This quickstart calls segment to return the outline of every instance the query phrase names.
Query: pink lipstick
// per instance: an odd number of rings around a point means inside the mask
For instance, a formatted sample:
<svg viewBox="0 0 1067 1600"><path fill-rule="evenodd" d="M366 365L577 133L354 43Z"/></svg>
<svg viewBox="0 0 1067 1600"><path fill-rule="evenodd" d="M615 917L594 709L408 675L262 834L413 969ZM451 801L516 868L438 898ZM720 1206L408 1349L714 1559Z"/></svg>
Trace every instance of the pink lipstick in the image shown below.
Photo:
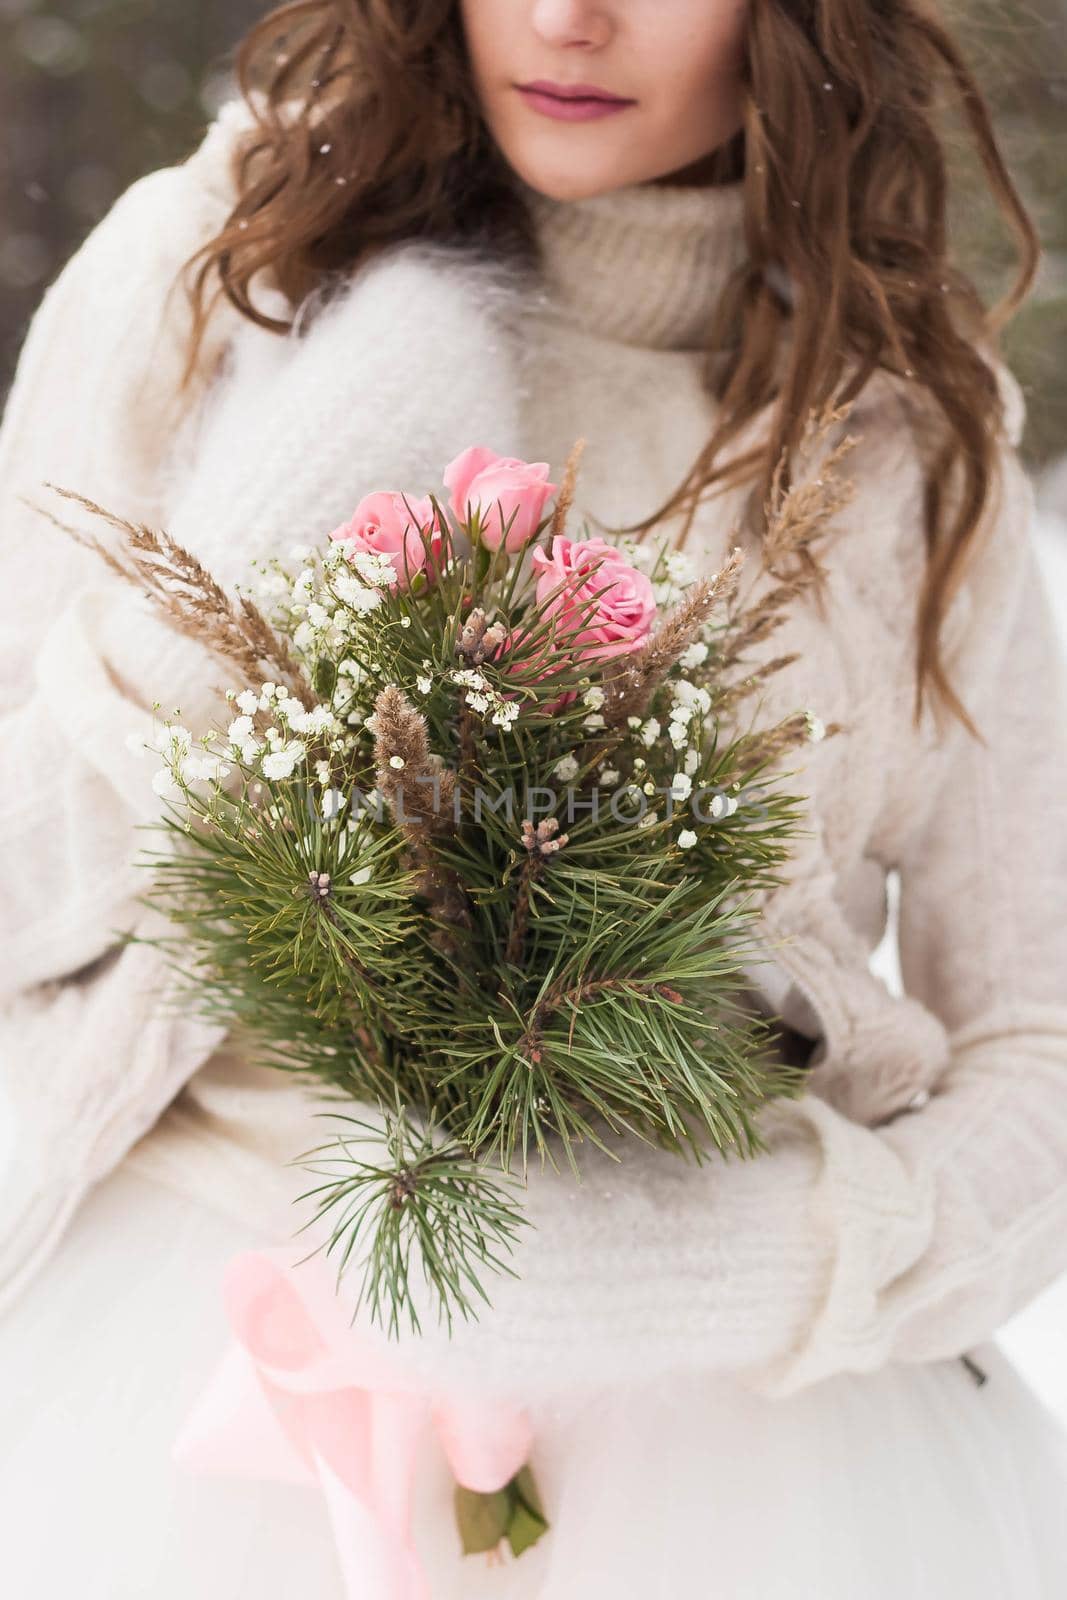
<svg viewBox="0 0 1067 1600"><path fill-rule="evenodd" d="M586 121L612 115L636 103L633 99L616 96L594 85L586 84L567 85L544 80L537 80L516 86L525 102L533 109L547 116L564 121Z"/></svg>

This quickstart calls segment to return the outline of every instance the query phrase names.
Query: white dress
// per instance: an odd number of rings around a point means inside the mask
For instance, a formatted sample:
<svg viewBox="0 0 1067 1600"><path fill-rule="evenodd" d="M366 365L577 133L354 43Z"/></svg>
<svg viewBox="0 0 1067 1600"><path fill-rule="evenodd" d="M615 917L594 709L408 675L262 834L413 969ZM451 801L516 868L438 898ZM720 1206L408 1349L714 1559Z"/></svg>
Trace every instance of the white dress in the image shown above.
<svg viewBox="0 0 1067 1600"><path fill-rule="evenodd" d="M462 1554L452 1506L453 1478L435 1433L420 1438L412 1533L436 1600L673 1600L678 1595L739 1600L1059 1600L1067 1591L1067 1436L995 1344L974 1352L988 1379L981 1386L960 1362L892 1366L868 1376L839 1375L782 1400L763 1399L722 1381L683 1380L591 1393L567 1406L534 1410L531 1462L550 1526L545 1536L518 1558ZM151 1178L128 1159L89 1195L55 1255L0 1323L0 1504L3 1592L20 1600L290 1600L295 1592L322 1600L388 1600L376 1584L345 1587L324 1499L313 1486L198 1474L171 1458L174 1440L230 1339L219 1293L223 1267L232 1254L277 1242Z"/></svg>

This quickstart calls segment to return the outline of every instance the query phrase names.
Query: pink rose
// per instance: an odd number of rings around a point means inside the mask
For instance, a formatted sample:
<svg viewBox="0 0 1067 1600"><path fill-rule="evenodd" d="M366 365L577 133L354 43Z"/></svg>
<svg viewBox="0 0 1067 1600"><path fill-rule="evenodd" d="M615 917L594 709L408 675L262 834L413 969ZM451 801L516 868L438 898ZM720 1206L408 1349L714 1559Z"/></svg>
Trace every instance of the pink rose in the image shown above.
<svg viewBox="0 0 1067 1600"><path fill-rule="evenodd" d="M429 497L413 497L390 491L378 491L365 496L358 504L351 518L330 533L330 540L342 542L356 550L376 553L389 559L396 575L393 583L402 585L427 567L427 552L419 530L433 527L429 540L431 560L435 566L443 538L440 522Z"/></svg>
<svg viewBox="0 0 1067 1600"><path fill-rule="evenodd" d="M536 576L536 594L543 618L556 616L559 634L566 636L566 645L584 657L602 659L634 651L647 641L657 609L649 577L626 562L615 547L599 536L577 542L559 534L553 538L550 552L535 548L530 557ZM564 585L552 599L547 599L560 585Z"/></svg>
<svg viewBox="0 0 1067 1600"><path fill-rule="evenodd" d="M536 533L544 512L544 504L558 486L548 481L548 462L529 463L515 458L500 456L486 446L472 446L453 459L444 470L443 480L451 495L450 508L458 523L466 522L473 514L475 506L481 505L483 514L481 541L491 551L499 549L509 517L515 514L506 538L506 550L512 554L525 546Z"/></svg>

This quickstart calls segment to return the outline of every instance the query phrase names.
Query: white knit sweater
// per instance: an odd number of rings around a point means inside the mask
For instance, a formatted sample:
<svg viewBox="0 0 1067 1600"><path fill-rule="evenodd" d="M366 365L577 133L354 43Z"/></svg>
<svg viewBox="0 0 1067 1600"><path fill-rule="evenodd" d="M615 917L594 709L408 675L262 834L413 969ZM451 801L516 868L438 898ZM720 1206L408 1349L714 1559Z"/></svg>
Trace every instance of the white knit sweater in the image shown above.
<svg viewBox="0 0 1067 1600"><path fill-rule="evenodd" d="M644 516L675 486L708 435L714 406L698 382L700 329L741 243L741 189L632 188L571 204L530 196L546 256L544 291L487 261L411 245L372 265L297 338L278 339L217 308L208 353L219 380L183 409L173 387L187 326L182 300L163 301L174 268L227 213L232 142L245 113L231 103L190 160L133 184L49 289L29 331L0 434L4 639L0 804L3 1078L13 1132L0 1186L0 1297L12 1301L60 1235L88 1187L124 1159L283 1238L308 1217L290 1204L309 1178L281 1164L324 1137L311 1095L284 1075L250 1070L212 1028L162 1006L160 957L146 944L115 949L114 929L160 930L133 899L144 888L135 823L152 818L151 762L128 748L158 698L195 726L215 708L228 672L170 633L144 604L21 502L24 494L93 529L39 486L48 477L129 516L164 524L228 581L246 575L248 558L324 536L370 488L435 488L444 462L472 441L560 466L576 435L586 436L577 511L608 523ZM807 704L847 732L810 749L803 775L812 828L787 882L766 901L763 927L774 961L752 975L792 1021L822 1038L809 1095L765 1112L770 1155L695 1166L627 1142L623 1166L590 1151L580 1189L567 1175L532 1171L518 1279L491 1279L492 1310L447 1342L439 1331L409 1344L412 1361L517 1397L677 1370L723 1373L772 1394L839 1372L957 1355L987 1336L1067 1265L1067 705L1064 668L1033 546L1031 493L1016 456L1022 396L1000 367L1009 413L1004 496L989 512L988 539L946 626L949 667L988 742L979 746L955 723L910 728L915 605L922 562L921 483L905 388L882 376L870 383L847 426L862 439L847 460L858 490L833 542L830 613L802 605L772 645L801 656L767 694L768 718ZM900 871L901 996L870 973L890 868ZM736 540L728 496L706 502L687 546L710 570Z"/></svg>

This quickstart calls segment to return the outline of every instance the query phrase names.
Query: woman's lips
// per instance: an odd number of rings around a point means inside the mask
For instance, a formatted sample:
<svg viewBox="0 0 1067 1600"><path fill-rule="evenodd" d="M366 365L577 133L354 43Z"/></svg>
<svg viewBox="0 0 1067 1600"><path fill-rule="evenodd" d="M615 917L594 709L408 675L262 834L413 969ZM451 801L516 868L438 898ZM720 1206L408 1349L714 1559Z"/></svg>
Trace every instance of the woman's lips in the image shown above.
<svg viewBox="0 0 1067 1600"><path fill-rule="evenodd" d="M627 109L636 102L623 100L608 100L589 98L572 98L562 99L540 91L520 87L519 92L526 104L542 114L559 120L572 121L591 120L608 116Z"/></svg>

